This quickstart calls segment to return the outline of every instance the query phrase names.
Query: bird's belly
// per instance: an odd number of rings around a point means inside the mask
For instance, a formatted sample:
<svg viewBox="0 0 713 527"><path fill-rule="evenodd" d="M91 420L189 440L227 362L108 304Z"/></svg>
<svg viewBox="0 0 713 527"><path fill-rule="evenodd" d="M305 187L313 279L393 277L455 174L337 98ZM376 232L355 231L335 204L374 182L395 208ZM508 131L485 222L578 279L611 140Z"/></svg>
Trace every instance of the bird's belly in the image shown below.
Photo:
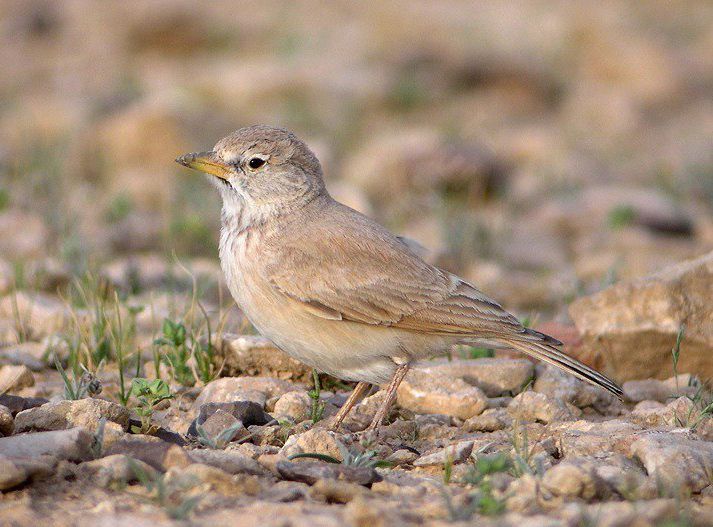
<svg viewBox="0 0 713 527"><path fill-rule="evenodd" d="M377 384L388 382L399 364L445 351L449 345L438 337L416 334L393 328L322 318L307 310L303 303L285 296L276 290L253 269L249 261L240 258L227 262L221 258L228 286L235 301L256 329L289 355L309 366L344 380L361 381ZM242 256L241 251L235 251L233 255Z"/></svg>

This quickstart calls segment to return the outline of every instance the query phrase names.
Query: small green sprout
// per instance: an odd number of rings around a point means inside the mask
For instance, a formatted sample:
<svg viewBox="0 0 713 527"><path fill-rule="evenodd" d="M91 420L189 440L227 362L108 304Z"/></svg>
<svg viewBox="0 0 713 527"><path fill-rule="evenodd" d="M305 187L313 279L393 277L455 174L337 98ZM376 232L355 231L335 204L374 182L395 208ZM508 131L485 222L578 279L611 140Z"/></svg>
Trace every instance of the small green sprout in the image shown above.
<svg viewBox="0 0 713 527"><path fill-rule="evenodd" d="M139 404L134 411L139 415L141 422L141 427L132 426L132 432L145 434L154 432L155 428L151 422L155 407L161 402L173 398L168 385L162 379L157 379L152 381L142 378L133 378L131 388L131 393L137 400Z"/></svg>

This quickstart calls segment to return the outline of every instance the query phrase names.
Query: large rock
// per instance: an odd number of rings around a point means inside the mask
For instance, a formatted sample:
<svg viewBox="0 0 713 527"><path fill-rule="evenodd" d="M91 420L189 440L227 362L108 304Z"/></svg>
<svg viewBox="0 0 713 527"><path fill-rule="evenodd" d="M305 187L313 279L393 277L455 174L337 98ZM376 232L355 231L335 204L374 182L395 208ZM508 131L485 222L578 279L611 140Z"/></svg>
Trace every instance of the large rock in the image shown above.
<svg viewBox="0 0 713 527"><path fill-rule="evenodd" d="M75 401L66 400L46 404L42 406L25 410L17 414L15 418L15 432L61 430L78 426L94 431L98 429L100 420L104 417L107 421L119 424L125 431L129 428L129 412L127 408L116 403L97 399L83 399Z"/></svg>
<svg viewBox="0 0 713 527"><path fill-rule="evenodd" d="M580 409L566 402L556 398L549 398L544 394L532 391L528 391L520 394L513 399L507 409L508 413L515 419L527 421L535 421L545 423L549 423L559 421L573 421L582 414Z"/></svg>
<svg viewBox="0 0 713 527"><path fill-rule="evenodd" d="M517 394L534 377L534 366L531 361L524 359L496 358L482 358L469 360L444 360L428 364L428 371L444 374L462 379L467 383L478 387L489 397L496 397L505 394Z"/></svg>
<svg viewBox="0 0 713 527"><path fill-rule="evenodd" d="M570 306L570 313L584 338L579 352L580 358L610 374L619 381L650 377L664 379L670 376L672 369L671 351L680 327L685 324L685 334L681 344L678 370L691 372L704 379L713 378L713 313L713 252L697 259L684 262L647 278L614 285L597 294L579 299Z"/></svg>
<svg viewBox="0 0 713 527"><path fill-rule="evenodd" d="M398 404L404 408L420 414L442 414L467 419L479 414L486 408L488 400L481 389L468 383L462 379L430 368L426 366L410 370L398 388L397 395Z"/></svg>

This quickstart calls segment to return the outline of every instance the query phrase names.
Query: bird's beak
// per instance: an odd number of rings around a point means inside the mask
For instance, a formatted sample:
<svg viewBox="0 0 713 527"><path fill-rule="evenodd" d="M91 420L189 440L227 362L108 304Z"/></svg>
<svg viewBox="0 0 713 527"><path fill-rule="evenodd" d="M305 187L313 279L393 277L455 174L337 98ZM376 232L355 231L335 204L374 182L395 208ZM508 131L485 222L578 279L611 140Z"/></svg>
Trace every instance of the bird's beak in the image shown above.
<svg viewBox="0 0 713 527"><path fill-rule="evenodd" d="M210 152L190 153L178 157L175 161L184 166L209 174L213 175L222 179L228 179L231 171L231 167L219 159L215 152L209 151Z"/></svg>

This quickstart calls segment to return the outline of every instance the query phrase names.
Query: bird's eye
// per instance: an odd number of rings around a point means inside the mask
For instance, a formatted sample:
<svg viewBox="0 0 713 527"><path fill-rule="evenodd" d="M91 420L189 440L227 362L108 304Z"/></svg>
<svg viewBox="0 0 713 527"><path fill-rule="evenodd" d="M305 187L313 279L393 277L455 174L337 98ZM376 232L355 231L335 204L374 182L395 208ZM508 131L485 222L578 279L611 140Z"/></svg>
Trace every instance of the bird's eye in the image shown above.
<svg viewBox="0 0 713 527"><path fill-rule="evenodd" d="M250 168L255 169L259 168L265 164L265 160L261 158L257 157L254 157L249 160L248 164Z"/></svg>

